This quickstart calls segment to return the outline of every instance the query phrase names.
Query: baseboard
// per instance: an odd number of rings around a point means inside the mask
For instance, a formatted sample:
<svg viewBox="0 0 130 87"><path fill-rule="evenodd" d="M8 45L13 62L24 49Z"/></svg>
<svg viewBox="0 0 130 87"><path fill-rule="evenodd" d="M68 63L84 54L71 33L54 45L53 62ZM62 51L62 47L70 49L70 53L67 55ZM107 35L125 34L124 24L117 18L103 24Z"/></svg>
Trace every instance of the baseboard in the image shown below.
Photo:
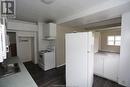
<svg viewBox="0 0 130 87"><path fill-rule="evenodd" d="M95 75L105 79L118 83L118 80L113 80L103 76L95 73L93 74Z"/></svg>
<svg viewBox="0 0 130 87"><path fill-rule="evenodd" d="M112 81L116 83L117 83L123 87L128 87L126 85L118 81L115 81L107 78L98 74L93 73L95 74L94 75L107 80Z"/></svg>
<svg viewBox="0 0 130 87"><path fill-rule="evenodd" d="M118 81L118 85L119 84L122 86L127 87L125 83L123 82L125 81Z"/></svg>
<svg viewBox="0 0 130 87"><path fill-rule="evenodd" d="M121 53L120 52L107 50L99 50L100 53L100 51L107 52L117 53Z"/></svg>
<svg viewBox="0 0 130 87"><path fill-rule="evenodd" d="M104 78L105 77L96 73L94 73L94 75Z"/></svg>
<svg viewBox="0 0 130 87"><path fill-rule="evenodd" d="M61 67L66 65L64 64L62 64L55 67Z"/></svg>
<svg viewBox="0 0 130 87"><path fill-rule="evenodd" d="M28 58L26 59L21 59L22 62L25 62L32 61L32 59Z"/></svg>

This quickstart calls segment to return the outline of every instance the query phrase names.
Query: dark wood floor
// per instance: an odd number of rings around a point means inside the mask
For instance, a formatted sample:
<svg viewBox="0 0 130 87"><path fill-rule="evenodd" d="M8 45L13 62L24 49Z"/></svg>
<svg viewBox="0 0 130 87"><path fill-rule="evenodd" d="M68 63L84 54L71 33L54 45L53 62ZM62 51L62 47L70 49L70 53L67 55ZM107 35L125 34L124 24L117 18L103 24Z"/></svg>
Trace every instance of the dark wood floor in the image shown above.
<svg viewBox="0 0 130 87"><path fill-rule="evenodd" d="M39 66L34 64L31 62L28 62L24 63L27 69L36 83L37 83L38 87L65 87L65 66L63 66L59 68L52 69L47 71L42 70ZM94 76L94 82L93 87L124 87L122 86L121 86L114 82L97 76Z"/></svg>
<svg viewBox="0 0 130 87"><path fill-rule="evenodd" d="M42 70L39 66L34 64L31 62L27 62L25 63L24 63L27 69L36 83L37 83L38 87L54 87L52 86L56 87L56 85L64 85L65 83L65 67L64 66L59 68L52 69L47 71Z"/></svg>

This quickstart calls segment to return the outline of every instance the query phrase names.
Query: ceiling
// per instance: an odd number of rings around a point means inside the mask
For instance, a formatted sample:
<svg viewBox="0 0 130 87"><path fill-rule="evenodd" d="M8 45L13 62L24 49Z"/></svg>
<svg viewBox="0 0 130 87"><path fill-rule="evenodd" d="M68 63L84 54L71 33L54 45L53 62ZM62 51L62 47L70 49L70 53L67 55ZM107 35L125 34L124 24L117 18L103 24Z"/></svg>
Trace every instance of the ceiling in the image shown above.
<svg viewBox="0 0 130 87"><path fill-rule="evenodd" d="M126 12L129 11L130 11L130 0L55 0L55 2L51 4L46 4L41 2L41 0L16 0L16 19L25 21L36 22L40 21L41 22L48 22L52 21L65 26L74 27L85 28L96 27L100 25L105 26L103 25L107 25L107 24L111 26L112 24L110 23L115 23L115 25L119 25L121 22L121 15ZM108 20L110 21L107 21ZM117 21L114 21L115 20ZM107 22L104 22L105 21ZM98 23L99 22L101 23Z"/></svg>
<svg viewBox="0 0 130 87"><path fill-rule="evenodd" d="M89 30L96 29L101 29L113 27L121 26L121 18L119 16L118 18L108 19L110 20L105 20L98 22L91 23L84 25L83 25L79 28L84 28Z"/></svg>
<svg viewBox="0 0 130 87"><path fill-rule="evenodd" d="M107 0L109 1L102 4L99 6L95 6L94 8L90 8L90 9L75 15L71 16L67 18L64 18L64 20L61 20L60 23L61 25L66 26L80 28L84 28L88 29L89 28L93 28L101 26L113 25L112 26L116 25L120 25L121 23L121 16L126 12L130 12L130 0Z"/></svg>
<svg viewBox="0 0 130 87"><path fill-rule="evenodd" d="M80 12L80 11L88 9L94 6L105 2L107 0L55 0L55 2L51 4L48 5L41 2L41 0L16 0L16 19L27 21L33 21L31 22L42 21L47 21L49 20L56 21L61 19L75 14Z"/></svg>

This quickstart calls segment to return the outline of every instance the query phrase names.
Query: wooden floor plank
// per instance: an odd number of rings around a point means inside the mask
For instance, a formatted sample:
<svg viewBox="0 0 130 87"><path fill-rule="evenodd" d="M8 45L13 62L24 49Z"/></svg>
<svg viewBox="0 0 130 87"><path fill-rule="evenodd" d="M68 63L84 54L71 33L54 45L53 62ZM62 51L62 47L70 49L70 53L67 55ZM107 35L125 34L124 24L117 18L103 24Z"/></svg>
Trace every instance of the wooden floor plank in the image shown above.
<svg viewBox="0 0 130 87"><path fill-rule="evenodd" d="M65 66L63 66L59 68L52 69L47 71L42 70L37 64L33 64L32 62L28 62L24 63L27 69L31 75L33 79L34 79L38 86L39 87L65 87ZM94 80L93 87L124 87L112 81L102 78L98 76L94 75Z"/></svg>

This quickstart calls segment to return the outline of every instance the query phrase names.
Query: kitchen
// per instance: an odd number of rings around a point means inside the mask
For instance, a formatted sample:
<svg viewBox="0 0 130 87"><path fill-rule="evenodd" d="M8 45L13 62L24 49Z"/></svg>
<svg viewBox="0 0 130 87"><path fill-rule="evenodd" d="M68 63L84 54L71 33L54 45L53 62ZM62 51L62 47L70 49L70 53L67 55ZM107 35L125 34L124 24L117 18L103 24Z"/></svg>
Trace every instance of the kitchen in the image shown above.
<svg viewBox="0 0 130 87"><path fill-rule="evenodd" d="M55 68L55 38L56 33L53 33L54 31L54 30L51 32L46 30L46 28L44 28L48 33L45 35L49 36L47 38L43 36L44 37L38 36L42 38L40 40L46 43L47 44L43 47L45 47L43 50L40 46L40 43L39 46L40 48L37 54L37 51L36 53L37 49L37 44L36 40L37 42L36 33L37 35L36 26L37 28L36 24L34 24L27 22L26 23L21 21L13 21L11 20L8 22L7 33L10 37L9 38L9 43L11 44L13 42L11 38L16 39L14 42L16 43L16 47L15 51L18 53L13 56L11 54L11 49L8 50L10 50L8 54L8 57L13 57L19 56L21 61L23 62L32 61L33 61L33 63L39 62L38 64L42 69L46 71L46 70L50 69ZM29 42L27 45L27 41L29 37L32 38L30 37L34 38L34 41L30 44L34 43L33 47L34 47L32 51L32 48L31 47L29 51L29 45L30 47ZM52 23L48 24L46 24L48 30L53 29L55 29L55 32L56 32L56 24ZM17 26L15 27L12 25L15 24L17 23ZM20 42L21 40L25 42L21 44ZM21 27L22 26L24 26L24 28L22 31ZM40 60L37 60L37 56L38 54L39 59ZM42 34L44 34L41 31L39 32ZM28 52L33 51L32 53L32 54ZM39 54L40 52L43 54ZM46 59L42 59L45 57ZM17 59L14 61L18 61ZM29 29L26 31L24 30ZM23 47L21 47L22 45L23 44ZM35 54L32 56L30 55ZM49 58L51 59L48 60L48 58ZM21 29L21 30L17 30L20 29ZM53 34L52 36L52 32ZM9 48L11 48L10 46ZM22 51L22 55L21 53ZM31 56L31 60L30 58ZM12 58L14 59L16 58ZM45 67L44 65L45 63ZM22 38L24 39L21 39ZM43 62L44 61L46 62Z"/></svg>
<svg viewBox="0 0 130 87"><path fill-rule="evenodd" d="M117 86L124 87L124 86L129 87L130 85L129 73L129 69L125 67L129 65L129 40L129 20L130 16L129 9L130 2L127 0L116 0L114 1L110 0L106 1L100 0L94 0L90 1L78 0L77 1L71 0L67 1L63 0L32 0L31 2L26 0L5 0L7 1L1 0L1 6L7 7L1 10L0 19L1 19L0 24L1 22L0 33L0 71L0 87L45 87L62 86L60 87L69 86L73 86L92 87L92 85L95 87L104 87L104 85L110 87L114 84ZM120 54L118 55L119 61L119 70L116 74L118 73L118 77L113 74L111 76L111 72L107 73L109 76L114 77L112 79L108 78L104 79L105 78L104 73L104 68L98 67L101 65L96 60L93 60L94 55L93 54L93 47L94 43L92 43L93 37L93 32L95 27L109 25L113 26L116 21L116 17L120 19L120 23L115 25L120 26L121 40L121 45L118 50ZM89 25L96 26L90 29L90 30L87 29ZM95 55L99 51L105 51L103 50L99 50L95 51ZM102 75L100 76L99 68L101 71ZM111 65L106 67L111 67L115 64ZM96 73L96 77L92 75ZM11 9L10 6L14 6ZM13 13L7 13L11 11ZM112 19L113 21L107 21ZM92 71L94 67L95 71ZM96 61L96 64L92 64L95 62ZM113 30L109 32L114 32ZM111 62L106 62L109 64ZM88 33L89 30L91 33ZM98 26L94 25L98 24ZM114 42L115 45L115 39ZM95 44L98 45L98 43ZM89 78L83 78L88 77Z"/></svg>

